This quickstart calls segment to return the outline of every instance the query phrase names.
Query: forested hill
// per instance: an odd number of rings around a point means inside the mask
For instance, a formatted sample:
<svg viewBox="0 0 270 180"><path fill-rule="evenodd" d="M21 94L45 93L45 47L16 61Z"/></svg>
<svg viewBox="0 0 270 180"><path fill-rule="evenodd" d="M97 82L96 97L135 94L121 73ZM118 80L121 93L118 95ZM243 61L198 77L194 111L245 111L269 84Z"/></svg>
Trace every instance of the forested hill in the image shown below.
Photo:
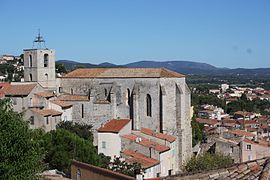
<svg viewBox="0 0 270 180"><path fill-rule="evenodd" d="M65 65L66 69L70 71L71 70L80 67L88 68L109 67L129 67L152 68L159 68L163 67L171 70L185 74L194 74L203 75L201 74L210 75L257 75L270 76L270 68L256 68L252 69L240 68L233 69L225 68L219 68L209 64L205 63L196 62L190 61L141 61L120 65L118 65L107 62L99 64L84 63L80 63L75 61L65 60L60 60L56 63L60 63Z"/></svg>

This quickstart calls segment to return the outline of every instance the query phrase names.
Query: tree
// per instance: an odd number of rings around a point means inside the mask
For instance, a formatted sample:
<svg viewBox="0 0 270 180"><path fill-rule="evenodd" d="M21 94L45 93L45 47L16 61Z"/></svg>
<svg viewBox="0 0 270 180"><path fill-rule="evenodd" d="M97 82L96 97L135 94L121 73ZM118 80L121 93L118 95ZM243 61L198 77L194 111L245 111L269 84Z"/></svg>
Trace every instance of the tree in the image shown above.
<svg viewBox="0 0 270 180"><path fill-rule="evenodd" d="M110 170L121 173L125 174L129 176L135 177L137 173L141 170L141 168L140 164L136 163L131 164L124 161L121 161L119 157L116 157L112 163L111 162Z"/></svg>
<svg viewBox="0 0 270 180"><path fill-rule="evenodd" d="M93 141L93 137L92 130L91 132L92 126L90 125L84 124L74 123L70 121L66 121L64 122L65 121L61 122L57 125L57 128L61 128L73 133L77 134L80 137L86 140L90 140L91 142Z"/></svg>
<svg viewBox="0 0 270 180"><path fill-rule="evenodd" d="M194 115L191 122L192 130L192 146L194 146L200 142L202 141L203 137L203 125L199 123L195 120L196 118Z"/></svg>
<svg viewBox="0 0 270 180"><path fill-rule="evenodd" d="M32 131L28 128L28 124L22 119L22 115L17 113L12 110L11 103L9 99L0 100L0 179L34 179L34 176L38 173L43 169L42 162L42 156L43 158L42 150L38 142L32 139Z"/></svg>
<svg viewBox="0 0 270 180"><path fill-rule="evenodd" d="M64 172L68 177L70 174L70 169L71 159L75 159L82 162L91 164L97 166L104 166L102 167L108 166L110 159L101 155L98 155L96 149L93 144L90 140L86 140L73 133L61 128L55 130L47 133L43 136L43 146L47 153L46 153L44 161L48 164L48 168L57 169Z"/></svg>
<svg viewBox="0 0 270 180"><path fill-rule="evenodd" d="M233 164L233 161L230 156L221 154L219 153L215 154L205 153L201 155L200 155L197 157L193 156L186 164L185 166L185 170L188 172L199 172L204 171L221 168L227 167Z"/></svg>
<svg viewBox="0 0 270 180"><path fill-rule="evenodd" d="M67 71L64 65L65 64L57 63L55 64L56 68L56 73L67 73Z"/></svg>

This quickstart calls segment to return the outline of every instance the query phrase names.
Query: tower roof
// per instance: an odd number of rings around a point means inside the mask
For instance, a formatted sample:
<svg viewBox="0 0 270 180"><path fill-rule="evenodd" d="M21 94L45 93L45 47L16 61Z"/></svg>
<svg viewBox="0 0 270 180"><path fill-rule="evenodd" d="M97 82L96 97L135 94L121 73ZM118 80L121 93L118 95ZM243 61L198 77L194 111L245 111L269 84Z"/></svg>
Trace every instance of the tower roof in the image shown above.
<svg viewBox="0 0 270 180"><path fill-rule="evenodd" d="M185 75L163 68L84 68L82 69L77 69L65 75L63 78L160 78L164 77L165 78L180 78L185 77Z"/></svg>

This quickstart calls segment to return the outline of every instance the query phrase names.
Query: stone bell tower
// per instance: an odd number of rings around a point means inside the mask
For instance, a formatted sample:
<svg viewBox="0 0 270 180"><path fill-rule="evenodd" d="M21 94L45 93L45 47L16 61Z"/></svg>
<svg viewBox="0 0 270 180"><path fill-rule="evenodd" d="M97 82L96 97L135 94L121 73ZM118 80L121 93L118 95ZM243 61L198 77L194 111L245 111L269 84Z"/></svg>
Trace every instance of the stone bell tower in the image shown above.
<svg viewBox="0 0 270 180"><path fill-rule="evenodd" d="M35 82L39 83L42 87L47 88L55 88L56 86L55 65L55 50L46 48L45 45L45 41L41 35L40 36L40 32L33 43L33 49L24 49L24 81L27 82ZM43 43L43 48L42 46Z"/></svg>

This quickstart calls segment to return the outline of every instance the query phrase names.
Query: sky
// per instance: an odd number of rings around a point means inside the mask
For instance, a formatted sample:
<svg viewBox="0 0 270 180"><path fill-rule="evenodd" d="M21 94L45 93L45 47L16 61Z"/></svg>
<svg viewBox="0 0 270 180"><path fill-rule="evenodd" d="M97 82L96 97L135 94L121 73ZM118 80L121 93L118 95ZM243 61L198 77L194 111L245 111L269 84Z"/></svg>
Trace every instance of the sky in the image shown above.
<svg viewBox="0 0 270 180"><path fill-rule="evenodd" d="M23 49L32 48L33 42L39 28L46 41L46 47L56 49L57 60L64 59L98 64L104 62L108 62L120 65L136 61L149 60L161 61L178 60L183 60L208 63L218 67L239 68L237 67L249 68L270 67L270 0L142 0L48 0L44 1L36 0L0 0L0 54L9 54L18 55L23 53Z"/></svg>

